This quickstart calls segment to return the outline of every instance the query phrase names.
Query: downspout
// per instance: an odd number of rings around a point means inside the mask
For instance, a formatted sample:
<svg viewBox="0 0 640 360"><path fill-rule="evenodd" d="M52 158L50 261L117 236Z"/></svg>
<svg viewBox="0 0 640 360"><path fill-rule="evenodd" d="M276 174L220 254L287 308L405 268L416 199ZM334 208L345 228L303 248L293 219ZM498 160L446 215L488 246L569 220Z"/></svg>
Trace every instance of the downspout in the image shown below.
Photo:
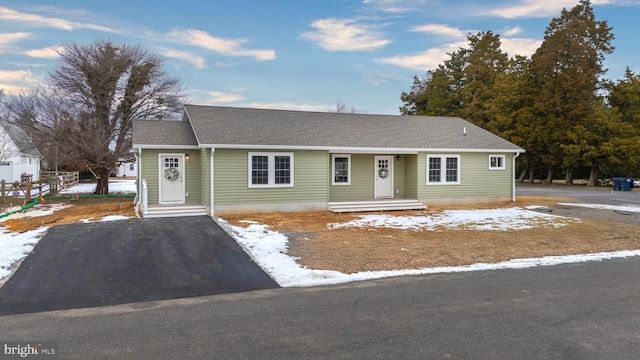
<svg viewBox="0 0 640 360"><path fill-rule="evenodd" d="M214 215L214 158L215 148L211 147L210 158L210 214L212 218Z"/></svg>
<svg viewBox="0 0 640 360"><path fill-rule="evenodd" d="M520 154L520 152L516 152L515 155L512 160L513 161L512 166L512 201L515 202L516 200L516 180L515 176L516 172L516 159Z"/></svg>
<svg viewBox="0 0 640 360"><path fill-rule="evenodd" d="M134 210L136 214L137 217L139 217L138 213L138 209L140 204L141 184L141 178L140 153L141 149L139 148L134 151L134 150L130 151L133 152L137 166L136 171L136 195L134 199Z"/></svg>

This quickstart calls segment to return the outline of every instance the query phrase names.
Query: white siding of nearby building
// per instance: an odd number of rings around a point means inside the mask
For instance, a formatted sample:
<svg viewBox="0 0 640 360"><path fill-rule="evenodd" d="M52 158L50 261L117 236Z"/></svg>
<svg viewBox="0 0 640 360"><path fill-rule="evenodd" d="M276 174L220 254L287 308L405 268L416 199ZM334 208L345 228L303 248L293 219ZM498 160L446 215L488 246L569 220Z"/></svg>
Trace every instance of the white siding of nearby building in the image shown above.
<svg viewBox="0 0 640 360"><path fill-rule="evenodd" d="M119 177L135 177L137 174L137 164L133 162L128 162L124 163L121 163L118 168L117 171L116 175Z"/></svg>
<svg viewBox="0 0 640 360"><path fill-rule="evenodd" d="M6 183L20 182L22 179L22 174L27 174L32 175L32 181L37 181L40 177L40 159L36 157L26 156L14 156L0 162L0 180L5 180Z"/></svg>

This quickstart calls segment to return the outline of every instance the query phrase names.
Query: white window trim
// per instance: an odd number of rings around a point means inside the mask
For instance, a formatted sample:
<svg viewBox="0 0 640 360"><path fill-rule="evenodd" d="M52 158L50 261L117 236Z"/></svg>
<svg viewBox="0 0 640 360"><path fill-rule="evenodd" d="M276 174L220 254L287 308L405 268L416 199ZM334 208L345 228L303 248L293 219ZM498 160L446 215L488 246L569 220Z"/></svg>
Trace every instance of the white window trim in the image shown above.
<svg viewBox="0 0 640 360"><path fill-rule="evenodd" d="M294 187L294 154L290 152L248 152L248 188L271 188ZM268 184L252 184L252 156L268 156ZM290 159L290 184L275 184L275 156L288 156Z"/></svg>
<svg viewBox="0 0 640 360"><path fill-rule="evenodd" d="M506 168L506 159L505 155L490 154L489 157L489 170L505 170ZM491 164L491 159L494 158L500 158L502 159L501 163L503 165L498 167L493 167Z"/></svg>
<svg viewBox="0 0 640 360"><path fill-rule="evenodd" d="M332 181L332 185L338 185L336 186L347 185L351 185L351 174L352 176L351 167L351 154L332 154L332 173L331 177ZM337 158L347 158L348 162L347 177L348 181L346 182L335 182L336 169L335 168L335 159Z"/></svg>
<svg viewBox="0 0 640 360"><path fill-rule="evenodd" d="M426 160L426 185L459 185L461 182L461 164L460 155L448 154L440 154L436 155L427 155ZM431 182L429 179L429 160L432 158L441 158L440 182ZM457 181L453 182L446 182L446 158L457 158Z"/></svg>

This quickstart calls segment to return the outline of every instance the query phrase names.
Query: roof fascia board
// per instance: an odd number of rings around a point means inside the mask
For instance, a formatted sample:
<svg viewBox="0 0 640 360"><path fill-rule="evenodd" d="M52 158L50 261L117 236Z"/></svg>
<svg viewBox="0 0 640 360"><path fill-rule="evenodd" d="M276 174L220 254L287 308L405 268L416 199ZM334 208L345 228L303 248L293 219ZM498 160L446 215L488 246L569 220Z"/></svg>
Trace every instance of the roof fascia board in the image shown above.
<svg viewBox="0 0 640 360"><path fill-rule="evenodd" d="M185 117L187 122L188 121L189 124L193 134L196 139L196 141L199 145L200 144L200 140L198 139L198 135L194 128L189 115L188 112L187 106L185 106L184 108L183 117L183 121Z"/></svg>
<svg viewBox="0 0 640 360"><path fill-rule="evenodd" d="M168 145L148 144L134 144L131 149L195 149L193 150L201 148L197 145Z"/></svg>
<svg viewBox="0 0 640 360"><path fill-rule="evenodd" d="M234 149L246 149L251 150L255 149L278 150L315 150L328 151L331 153L380 153L415 154L419 152L442 152L473 153L524 153L526 150L520 148L516 149L470 149L448 148L395 148L373 147L346 147L324 146L298 146L276 145L255 145L233 144L202 144L197 147L203 148Z"/></svg>

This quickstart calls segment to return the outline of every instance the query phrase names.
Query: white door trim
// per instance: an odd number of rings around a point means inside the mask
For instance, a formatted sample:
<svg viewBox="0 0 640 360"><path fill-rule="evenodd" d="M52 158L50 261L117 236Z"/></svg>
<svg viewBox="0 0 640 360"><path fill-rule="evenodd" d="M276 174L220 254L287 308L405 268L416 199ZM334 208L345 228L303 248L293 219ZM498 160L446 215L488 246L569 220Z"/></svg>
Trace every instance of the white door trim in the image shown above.
<svg viewBox="0 0 640 360"><path fill-rule="evenodd" d="M186 168L185 159L185 155L181 153L158 153L158 204L185 204L185 166ZM178 178L173 181L178 181L181 185L177 187L180 194L173 194L177 196L173 199L167 200L163 199L163 183L165 181L165 172L163 159L169 157L178 159Z"/></svg>
<svg viewBox="0 0 640 360"><path fill-rule="evenodd" d="M390 198L394 198L394 181L393 156L374 156L374 183L375 181L374 190L376 199ZM384 179L380 178L379 173L379 160L388 160L388 176Z"/></svg>

